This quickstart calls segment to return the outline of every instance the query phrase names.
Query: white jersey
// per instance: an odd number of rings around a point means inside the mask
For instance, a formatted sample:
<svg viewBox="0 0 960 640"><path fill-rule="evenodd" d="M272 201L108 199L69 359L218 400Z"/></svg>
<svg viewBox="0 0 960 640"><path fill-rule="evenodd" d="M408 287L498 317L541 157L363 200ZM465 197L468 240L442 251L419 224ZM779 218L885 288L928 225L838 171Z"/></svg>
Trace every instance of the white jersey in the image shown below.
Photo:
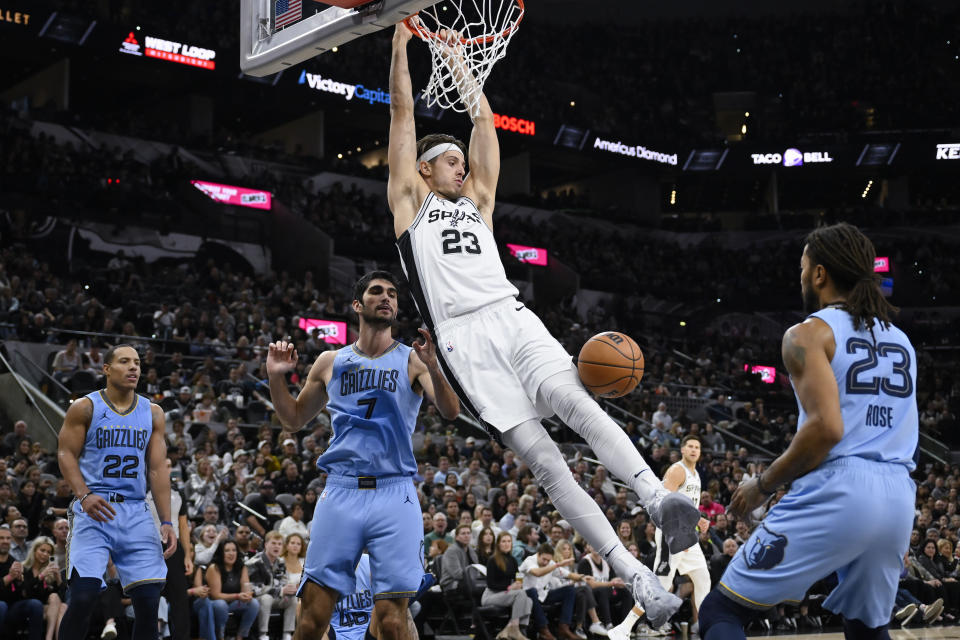
<svg viewBox="0 0 960 640"><path fill-rule="evenodd" d="M691 498L695 506L699 507L701 495L701 482L699 474L695 469L692 471L681 462L674 463L674 467L678 466L684 470L685 474L685 479L678 489L679 492L684 494Z"/></svg>
<svg viewBox="0 0 960 640"><path fill-rule="evenodd" d="M414 221L397 241L403 268L411 287L411 292L426 325L431 329L448 319L470 313L498 301L517 296L519 292L507 278L492 231L483 219L475 203L467 197L461 197L455 202L444 199L431 192L426 197Z"/></svg>

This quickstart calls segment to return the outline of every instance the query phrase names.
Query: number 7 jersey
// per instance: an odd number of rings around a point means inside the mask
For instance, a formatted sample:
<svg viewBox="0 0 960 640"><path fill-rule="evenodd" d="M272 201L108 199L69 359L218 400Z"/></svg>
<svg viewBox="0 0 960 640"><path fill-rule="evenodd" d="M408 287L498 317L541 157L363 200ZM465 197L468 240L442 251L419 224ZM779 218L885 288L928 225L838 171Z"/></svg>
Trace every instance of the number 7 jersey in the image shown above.
<svg viewBox="0 0 960 640"><path fill-rule="evenodd" d="M327 408L330 414L333 433L328 448L317 460L317 466L329 474L343 476L368 476L415 475L417 467L413 451L412 438L422 398L412 390L408 369L412 348L395 341L383 354L374 358L365 355L353 345L342 348L336 354L327 388L328 398Z"/></svg>
<svg viewBox="0 0 960 640"><path fill-rule="evenodd" d="M828 454L824 462L846 456L855 456L876 461L902 464L912 471L916 468L914 457L918 442L918 411L916 397L917 364L914 348L903 331L891 324L886 329L876 320L872 332L866 329L855 330L851 316L843 309L828 307L810 315L828 324L833 332L836 348L831 364L837 384L844 431L842 439ZM798 399L800 426L807 419Z"/></svg>
<svg viewBox="0 0 960 640"><path fill-rule="evenodd" d="M91 491L99 495L111 492L120 493L126 500L144 500L146 493L146 471L145 456L153 425L151 403L144 397L135 394L132 406L122 413L107 399L103 390L90 393L86 397L93 403L93 410L83 449L79 459L79 466L85 482Z"/></svg>
<svg viewBox="0 0 960 640"><path fill-rule="evenodd" d="M492 231L483 219L475 203L465 196L455 201L446 200L431 192L426 197L413 223L397 240L401 261L419 311L427 326L432 329L445 320L475 311L497 301L518 295L518 290L507 278Z"/></svg>

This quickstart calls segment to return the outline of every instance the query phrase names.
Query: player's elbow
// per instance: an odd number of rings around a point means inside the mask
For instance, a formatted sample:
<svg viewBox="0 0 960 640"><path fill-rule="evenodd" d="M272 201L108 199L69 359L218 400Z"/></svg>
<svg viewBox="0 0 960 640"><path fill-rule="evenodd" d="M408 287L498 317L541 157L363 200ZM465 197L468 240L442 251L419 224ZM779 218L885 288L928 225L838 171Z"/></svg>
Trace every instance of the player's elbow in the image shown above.
<svg viewBox="0 0 960 640"><path fill-rule="evenodd" d="M447 407L440 408L439 410L440 414L444 419L449 420L455 420L460 414L460 409L459 402L455 404Z"/></svg>

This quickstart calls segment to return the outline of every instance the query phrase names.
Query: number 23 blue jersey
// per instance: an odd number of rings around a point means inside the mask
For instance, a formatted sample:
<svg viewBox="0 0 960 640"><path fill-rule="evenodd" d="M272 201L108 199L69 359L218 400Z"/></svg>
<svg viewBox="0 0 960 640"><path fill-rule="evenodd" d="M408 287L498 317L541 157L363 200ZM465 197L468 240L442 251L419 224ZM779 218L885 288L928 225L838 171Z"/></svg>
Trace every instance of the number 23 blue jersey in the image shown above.
<svg viewBox="0 0 960 640"><path fill-rule="evenodd" d="M145 398L135 394L132 406L121 414L107 399L102 390L85 395L93 404L92 416L79 462L81 473L90 490L100 495L106 492L117 492L127 499L144 500L146 493L146 471L145 456L153 425L151 403Z"/></svg>
<svg viewBox="0 0 960 640"><path fill-rule="evenodd" d="M836 347L831 364L839 390L840 405L844 426L843 438L829 453L824 462L846 456L856 456L871 460L901 464L911 471L915 469L914 455L918 442L918 411L916 399L917 364L914 348L903 331L892 325L885 328L876 320L872 332L867 329L855 330L851 316L843 309L828 307L810 315L827 323L833 331ZM801 404L798 424L804 424L806 415Z"/></svg>
<svg viewBox="0 0 960 640"><path fill-rule="evenodd" d="M340 349L335 356L330 381L327 385L328 404L333 434L328 449L318 458L317 466L329 474L351 476L414 475L417 469L411 440L422 399L411 387L408 370L411 348L396 342L376 359L363 354L352 345Z"/></svg>

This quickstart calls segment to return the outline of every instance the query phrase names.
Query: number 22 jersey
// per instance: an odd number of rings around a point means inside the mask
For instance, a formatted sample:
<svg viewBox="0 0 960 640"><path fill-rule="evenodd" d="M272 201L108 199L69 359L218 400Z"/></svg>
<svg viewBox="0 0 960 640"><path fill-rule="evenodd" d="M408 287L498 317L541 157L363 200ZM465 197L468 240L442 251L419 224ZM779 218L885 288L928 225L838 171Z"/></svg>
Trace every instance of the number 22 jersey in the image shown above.
<svg viewBox="0 0 960 640"><path fill-rule="evenodd" d="M840 308L828 307L810 315L823 321L832 329L836 346L831 365L837 383L844 430L843 438L828 454L824 462L846 456L855 456L875 461L901 464L913 471L916 467L914 455L918 442L918 412L915 387L917 370L915 350L904 332L891 324L886 329L876 320L872 332L864 328L855 331L850 313ZM798 398L799 414L798 425L804 425L806 415Z"/></svg>
<svg viewBox="0 0 960 640"><path fill-rule="evenodd" d="M79 462L80 469L85 482L91 491L101 496L106 492L115 492L130 500L144 500L146 493L146 475L145 452L153 429L151 403L144 397L135 394L132 406L122 413L107 399L103 390L90 393L86 396L93 404L92 416Z"/></svg>
<svg viewBox="0 0 960 640"><path fill-rule="evenodd" d="M445 320L475 311L500 300L519 295L516 287L507 279L492 231L483 219L476 205L471 199L462 196L455 201L446 200L431 192L426 197L413 223L397 240L401 261L419 311L427 326L432 329Z"/></svg>

